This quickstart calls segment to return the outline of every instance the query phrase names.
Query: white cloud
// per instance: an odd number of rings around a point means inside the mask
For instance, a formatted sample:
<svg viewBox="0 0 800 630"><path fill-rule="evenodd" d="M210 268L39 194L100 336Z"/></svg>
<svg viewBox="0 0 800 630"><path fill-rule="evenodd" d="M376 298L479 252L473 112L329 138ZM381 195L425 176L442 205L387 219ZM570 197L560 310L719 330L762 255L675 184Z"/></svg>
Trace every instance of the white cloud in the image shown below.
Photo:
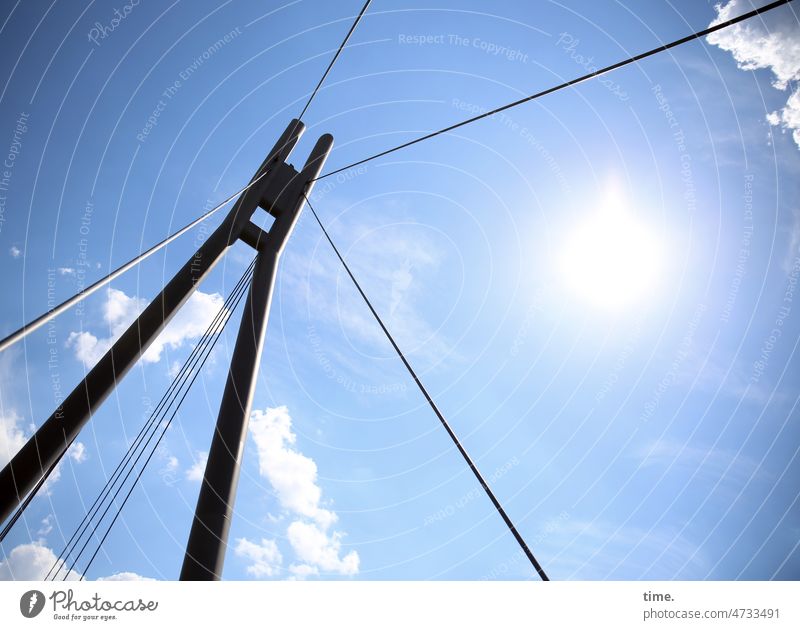
<svg viewBox="0 0 800 630"><path fill-rule="evenodd" d="M345 575L355 575L359 569L359 555L354 549L341 558L342 532L328 530L337 520L337 515L332 511L322 507L322 490L317 484L317 467L315 462L295 449L296 436L292 431L292 420L286 406L255 410L251 413L250 431L257 448L260 474L270 482L282 507L295 518L286 531L290 545L301 562L290 566L289 571L296 577L305 577L318 574L320 570ZM247 571L255 575L251 565ZM262 541L262 547L268 541Z"/></svg>
<svg viewBox="0 0 800 630"><path fill-rule="evenodd" d="M97 578L97 581L157 581L153 578L145 577L140 575L133 572L121 572L110 576Z"/></svg>
<svg viewBox="0 0 800 630"><path fill-rule="evenodd" d="M66 343L67 347L74 348L76 358L88 365L92 365L98 361L111 346L111 340L100 340L95 336L87 332L78 332L72 331L69 335Z"/></svg>
<svg viewBox="0 0 800 630"><path fill-rule="evenodd" d="M773 85L780 90L787 90L792 83L800 80L800 25L785 13L765 15L724 29L708 36L708 41L731 53L742 70L770 69L774 76ZM790 93L785 107L768 115L767 120L770 124L791 132L796 143L800 146L800 88L796 88ZM753 4L737 0L730 0L726 5L716 5L717 16L712 25L722 22L750 10Z"/></svg>
<svg viewBox="0 0 800 630"><path fill-rule="evenodd" d="M33 542L15 547L8 555L6 559L0 563L0 580L42 580L56 561L56 556L51 549L38 542ZM81 576L76 571L71 571L67 579L72 580L79 580ZM59 579L64 579L63 571Z"/></svg>
<svg viewBox="0 0 800 630"><path fill-rule="evenodd" d="M50 495L53 487L61 479L62 469L65 463L63 458L56 466L54 470L50 474L43 485L41 491L46 495ZM86 459L84 443L79 442L75 442L68 448L66 455L76 463L83 463Z"/></svg>
<svg viewBox="0 0 800 630"><path fill-rule="evenodd" d="M59 267L57 270L60 275L75 275L77 271L73 268L69 267Z"/></svg>
<svg viewBox="0 0 800 630"><path fill-rule="evenodd" d="M199 291L195 291L143 356L146 362L157 362L164 347L168 346L173 349L179 348L185 341L198 338L203 335L224 303L224 299L219 293L209 294Z"/></svg>
<svg viewBox="0 0 800 630"><path fill-rule="evenodd" d="M74 349L76 357L88 365L93 365L106 353L113 343L128 327L147 305L147 301L141 298L127 296L123 291L109 288L103 310L103 318L109 329L110 335L102 339L87 331L71 332L67 340L67 346ZM153 342L141 358L146 364L159 362L163 349L168 346L173 349L181 347L184 342L199 338L206 330L225 301L218 293L211 294L195 291L162 332Z"/></svg>
<svg viewBox="0 0 800 630"><path fill-rule="evenodd" d="M87 460L85 445L80 442L74 442L68 449L66 455L76 463L80 464ZM65 460L62 459L48 477L42 487L42 491L47 495L50 495L53 485L60 480Z"/></svg>
<svg viewBox="0 0 800 630"><path fill-rule="evenodd" d="M54 518L53 514L50 514L41 521L42 525L41 527L37 532L37 536L47 536L53 529L53 522Z"/></svg>
<svg viewBox="0 0 800 630"><path fill-rule="evenodd" d="M21 418L13 412L0 415L0 467L5 466L22 447L29 438L21 425ZM80 442L74 442L67 451L67 456L76 463L82 463L87 459L85 445ZM49 476L43 487L44 493L49 493L52 487L61 477L62 460Z"/></svg>
<svg viewBox="0 0 800 630"><path fill-rule="evenodd" d="M129 297L122 291L110 288L106 291L106 301L103 306L103 318L108 325L111 333L110 337L101 339L88 332L71 332L67 340L67 347L74 347L77 358L87 364L91 365L97 362L108 350L114 341L120 336L146 305L146 301Z"/></svg>
<svg viewBox="0 0 800 630"><path fill-rule="evenodd" d="M15 246L12 246L9 250L10 255L15 259L20 257L22 253L20 249Z"/></svg>
<svg viewBox="0 0 800 630"><path fill-rule="evenodd" d="M5 466L19 449L23 446L26 441L26 437L24 431L20 425L20 418L15 412L11 411L0 415L0 467Z"/></svg>
<svg viewBox="0 0 800 630"><path fill-rule="evenodd" d="M164 473L169 474L176 472L179 467L179 460L173 455L166 455L163 465L160 472Z"/></svg>
<svg viewBox="0 0 800 630"><path fill-rule="evenodd" d="M4 467L24 445L30 437L30 433L35 429L34 425L23 426L23 418L12 408L6 405L2 393L12 388L15 380L14 366L12 362L12 355L8 351L4 354L0 354L0 468ZM78 464L86 460L85 447L82 442L74 442L67 452L68 457ZM52 487L60 478L64 460L62 460L49 476L43 487L43 492L49 494Z"/></svg>
<svg viewBox="0 0 800 630"><path fill-rule="evenodd" d="M76 441L68 448L67 454L71 459L77 463L81 463L85 462L87 458L85 445L81 442Z"/></svg>
<svg viewBox="0 0 800 630"><path fill-rule="evenodd" d="M24 445L35 428L32 424L25 426L23 417L16 412L3 396L3 392L14 391L14 386L17 380L17 369L14 363L14 349L0 355L0 467L4 467ZM85 446L80 442L75 442L66 453L76 463L82 463L86 459ZM43 487L44 493L49 493L53 485L60 477L63 460L50 475Z"/></svg>
<svg viewBox="0 0 800 630"><path fill-rule="evenodd" d="M49 496L53 486L60 480L65 460L62 459L48 477L42 487L42 492ZM79 464L84 462L87 459L85 445L80 442L74 442L68 449L66 454L70 459Z"/></svg>
<svg viewBox="0 0 800 630"><path fill-rule="evenodd" d="M255 410L251 413L250 432L257 446L260 474L270 481L282 506L296 514L310 518L326 528L336 520L335 513L320 507L321 489L316 483L317 475L317 467L314 461L292 448L296 441L296 436L291 430L291 419L286 406L275 408L269 408L265 411Z"/></svg>
<svg viewBox="0 0 800 630"><path fill-rule="evenodd" d="M800 148L800 88L797 88L789 97L787 101L787 105L779 111L773 112L767 116L767 120L774 126L780 125L785 132L790 131L795 142Z"/></svg>
<svg viewBox="0 0 800 630"><path fill-rule="evenodd" d="M33 581L42 581L56 561L56 556L52 550L40 541L36 541L31 543L19 545L13 549L4 560L0 562L0 580ZM130 572L121 572L111 576L98 578L98 581L114 581L133 580L152 581L152 578L146 578ZM81 574L73 570L69 572L67 579L71 581L80 580ZM63 570L59 575L60 580L64 579Z"/></svg>
<svg viewBox="0 0 800 630"><path fill-rule="evenodd" d="M302 564L298 565L294 564L289 566L289 570L293 575L301 579L313 575L318 575L319 571L317 568L306 564Z"/></svg>
<svg viewBox="0 0 800 630"><path fill-rule="evenodd" d="M237 556L250 561L250 565L246 568L247 573L257 578L269 577L277 574L280 570L282 562L282 556L275 541L274 540L262 539L260 544L252 542L245 538L239 538L234 551Z"/></svg>
<svg viewBox="0 0 800 630"><path fill-rule="evenodd" d="M338 532L329 535L316 524L296 521L289 525L287 532L289 542L299 558L305 563L313 567L318 567L325 571L339 573L343 575L353 575L359 572L359 557L356 551L352 551L340 558L342 533Z"/></svg>
<svg viewBox="0 0 800 630"><path fill-rule="evenodd" d="M208 452L198 451L193 465L186 471L186 479L190 481L202 481L208 457Z"/></svg>

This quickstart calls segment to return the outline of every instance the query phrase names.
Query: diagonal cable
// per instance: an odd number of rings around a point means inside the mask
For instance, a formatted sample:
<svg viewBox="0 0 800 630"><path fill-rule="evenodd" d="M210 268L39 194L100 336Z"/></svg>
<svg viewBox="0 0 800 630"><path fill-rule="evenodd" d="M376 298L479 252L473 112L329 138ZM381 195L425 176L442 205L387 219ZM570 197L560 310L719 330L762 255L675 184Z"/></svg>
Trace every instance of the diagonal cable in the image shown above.
<svg viewBox="0 0 800 630"><path fill-rule="evenodd" d="M219 331L218 323L228 310L233 299L244 283L247 275L252 268L252 262L250 267L240 279L223 306L218 312L199 343L195 346L179 372L174 379L134 441L129 447L127 452L77 528L45 578L46 579L64 557L61 568L66 564L68 555L78 545L84 534L91 525L91 521L101 508L106 499L117 482L122 479L122 485L129 475L130 470L123 480L122 474L133 459L136 452L143 443L145 436L152 431L148 444L157 429L163 410L170 407L180 389L197 363L200 355L204 352L209 342L210 336ZM61 571L60 567L56 574Z"/></svg>
<svg viewBox="0 0 800 630"><path fill-rule="evenodd" d="M788 3L793 0L777 0L766 5L671 42L568 81L472 117L391 148L318 176L315 181L331 176L349 169L459 128L539 98L597 77L612 71L683 44L700 38L771 10Z"/></svg>
<svg viewBox="0 0 800 630"><path fill-rule="evenodd" d="M548 577L484 478L450 426L446 419L435 403L433 399L401 350L361 287L333 241L307 197L304 196L310 209L324 235L378 324L434 413L490 500L539 576L544 581L549 581Z"/></svg>
<svg viewBox="0 0 800 630"><path fill-rule="evenodd" d="M346 44L353 33L370 4L372 0L367 0L346 35L312 93L306 103L302 111L298 117L298 120L302 120L302 118L311 104L315 97L334 65Z"/></svg>
<svg viewBox="0 0 800 630"><path fill-rule="evenodd" d="M74 441L74 439L59 455L50 467L42 476L37 483L25 498L23 502L19 504L16 510L0 533L0 543L2 543L8 534L49 477L58 465L65 454Z"/></svg>
<svg viewBox="0 0 800 630"><path fill-rule="evenodd" d="M82 581L85 577L117 520L128 501L132 493L170 426L176 415L191 386L195 381L220 335L215 335L208 351L202 360L198 369L194 371L192 378L177 404L170 417L165 423L160 435L140 469L108 527L104 533L91 557L82 572L81 579ZM244 289L238 296L222 326L224 328L242 297L246 293L252 279L251 277Z"/></svg>
<svg viewBox="0 0 800 630"><path fill-rule="evenodd" d="M198 344L197 344L155 409L115 471L116 478L112 475L93 505L79 525L59 558L63 555L62 569L66 563L68 554L73 551L90 527L97 528L119 493L155 434L161 421L179 394L181 389L190 375L206 361L202 356L209 344L212 337L216 339L226 323L218 324L226 317L230 317L232 305L242 289L253 266L252 262L215 317ZM91 521L98 512L116 484L121 480L120 484L97 523L93 527ZM133 459L140 445L142 449L123 479L122 474ZM149 433L148 441L144 442L145 436ZM91 534L85 543L84 548L91 538ZM60 568L53 577L54 580Z"/></svg>
<svg viewBox="0 0 800 630"><path fill-rule="evenodd" d="M254 265L253 261L236 284L231 293L217 313L201 339L195 346L180 370L140 431L126 453L77 527L44 579L48 579L55 569L54 580L66 564L69 554L73 552L85 534L92 525L92 521L108 498L117 482L122 482L112 498L112 502L122 488L155 434L162 419L180 393L190 374L197 374L205 361L213 345L211 338L215 342L227 322L245 290ZM141 446L141 451L124 478L121 477ZM101 522L111 505L110 502L94 527ZM150 434L145 443L145 435Z"/></svg>
<svg viewBox="0 0 800 630"><path fill-rule="evenodd" d="M75 295L26 324L0 341L0 352L5 350L44 325L48 321L69 309L130 269L134 267L188 231L209 218L239 195L246 191L267 175L269 171L265 170L241 189L225 199L213 208L204 213L199 217L155 245L119 267L104 277L98 280Z"/></svg>
<svg viewBox="0 0 800 630"><path fill-rule="evenodd" d="M64 449L53 464L47 470L28 494L25 499L17 508L14 513L0 532L0 542L3 542L8 534L17 522L23 513L50 476L56 468L63 457L67 450L72 444L74 440L67 445L67 449ZM130 448L134 448L140 438L145 427L142 428ZM168 389L167 391L159 404L163 403L169 391ZM190 359L197 347L195 345L195 348L190 355ZM52 317L52 314L48 314L48 317ZM206 216L199 218L202 220ZM109 281L114 278L108 278ZM122 465L121 461L118 467ZM241 278L238 282L242 282ZM237 291L235 287L233 291ZM10 343L14 343L13 339ZM31 329L29 332L33 332Z"/></svg>

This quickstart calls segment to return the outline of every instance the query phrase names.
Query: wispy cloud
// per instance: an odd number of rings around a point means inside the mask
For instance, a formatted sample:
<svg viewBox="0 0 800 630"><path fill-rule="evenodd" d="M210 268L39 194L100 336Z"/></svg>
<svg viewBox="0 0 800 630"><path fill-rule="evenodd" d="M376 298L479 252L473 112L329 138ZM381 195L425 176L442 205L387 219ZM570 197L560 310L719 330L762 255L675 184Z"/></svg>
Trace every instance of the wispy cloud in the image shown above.
<svg viewBox="0 0 800 630"><path fill-rule="evenodd" d="M23 446L27 439L21 423L21 418L13 411L8 411L0 416L0 467L5 466L19 449Z"/></svg>
<svg viewBox="0 0 800 630"><path fill-rule="evenodd" d="M706 349L690 349L684 361L683 367L676 379L677 384L693 391L701 391L714 395L761 406L782 401L787 397L780 391L773 391L764 378L754 383L751 379L753 368L752 363L745 360L741 355L735 356L716 347L712 356L705 356Z"/></svg>
<svg viewBox="0 0 800 630"><path fill-rule="evenodd" d="M785 14L769 14L726 28L708 36L708 41L724 50L731 52L739 67L744 70L769 69L773 74L773 84L776 89L790 91L785 107L768 114L767 121L772 125L791 133L795 142L800 148L800 88L790 86L800 78L800 24ZM741 0L731 0L726 4L716 6L717 16L712 25L725 21L752 9L754 4Z"/></svg>
<svg viewBox="0 0 800 630"><path fill-rule="evenodd" d="M37 532L37 536L45 537L53 530L54 514L48 514L41 522L41 528Z"/></svg>
<svg viewBox="0 0 800 630"><path fill-rule="evenodd" d="M635 454L644 467L653 467L662 468L671 467L678 472L681 477L687 479L693 474L696 481L717 482L725 482L738 488L755 477L767 478L771 475L753 458L728 448L680 441L673 438L664 438L647 443L640 447Z"/></svg>
<svg viewBox="0 0 800 630"><path fill-rule="evenodd" d="M0 467L4 467L31 437L22 425L22 418L12 411L4 414L0 413ZM79 465L87 460L86 447L82 442L76 441L69 448L66 453L69 459ZM62 460L51 473L43 486L43 491L49 494L54 484L61 479L62 469L66 461Z"/></svg>
<svg viewBox="0 0 800 630"><path fill-rule="evenodd" d="M353 575L359 572L359 557L356 551L351 551L345 555L341 556L341 539L343 535L340 531L329 534L319 525L301 521L294 521L289 526L287 532L289 541L297 555L308 567L317 567L325 571L345 575Z"/></svg>
<svg viewBox="0 0 800 630"><path fill-rule="evenodd" d="M13 548L4 561L0 562L0 580L42 580L56 561L56 556L51 549L40 541L19 545ZM60 578L70 580L80 580L81 574L71 570L67 576L62 573Z"/></svg>
<svg viewBox="0 0 800 630"><path fill-rule="evenodd" d="M128 327L147 305L147 301L142 298L128 296L123 291L109 288L102 308L103 318L109 329L110 335L106 337L99 337L89 331L71 332L67 340L67 346L73 348L77 358L88 365L93 365L105 354L114 342ZM176 349L182 346L185 342L197 339L205 332L216 314L223 305L224 300L218 293L208 294L196 290L143 355L142 360L146 363L155 363L159 361L165 347Z"/></svg>
<svg viewBox="0 0 800 630"><path fill-rule="evenodd" d="M288 571L295 577L306 577L323 571L345 575L355 575L359 569L359 555L354 549L343 555L342 548L343 532L330 530L338 518L334 512L323 505L322 490L317 483L317 464L295 448L296 436L292 430L292 421L287 408L283 407L252 411L250 423L250 433L256 445L260 473L271 485L283 510L292 520L287 530L287 539L300 563L291 565ZM237 541L236 554L250 562L246 571L257 578L278 574L282 556L275 541L263 539L258 543L242 538Z"/></svg>
<svg viewBox="0 0 800 630"><path fill-rule="evenodd" d="M67 452L67 454L71 459L77 463L81 463L85 462L87 458L86 449L84 444L80 442L74 442L70 447Z"/></svg>
<svg viewBox="0 0 800 630"><path fill-rule="evenodd" d="M234 549L235 555L248 561L246 572L256 578L261 578L274 576L280 572L282 563L282 556L275 541L262 538L260 543L255 543L250 541L245 538L239 538Z"/></svg>
<svg viewBox="0 0 800 630"><path fill-rule="evenodd" d="M202 481L208 457L208 452L202 451L198 451L196 454L195 459L191 467L187 469L185 475L187 480L192 481Z"/></svg>
<svg viewBox="0 0 800 630"><path fill-rule="evenodd" d="M12 348L0 354L0 468L5 466L22 447L28 439L28 432L33 428L29 425L25 426L23 417L19 414L12 399L16 390L15 383L18 376L15 369L15 359L19 357L17 349Z"/></svg>
<svg viewBox="0 0 800 630"><path fill-rule="evenodd" d="M783 268L786 273L790 275L792 268L800 255L800 208L795 208L792 212L792 224L790 230L790 239L788 251L783 263Z"/></svg>
<svg viewBox="0 0 800 630"><path fill-rule="evenodd" d="M335 514L321 506L322 489L317 485L317 465L312 459L295 450L296 436L291 430L292 422L287 407L280 407L253 411L250 422L250 432L257 448L260 474L269 481L275 490L282 507L298 515L311 519L326 528L336 520Z"/></svg>
<svg viewBox="0 0 800 630"><path fill-rule="evenodd" d="M331 223L328 229L363 288L404 352L429 366L439 365L445 359L454 357L453 350L445 335L432 324L423 307L429 301L436 276L444 260L444 253L424 227L398 218L390 219L386 214L397 210L377 208L383 221L359 222L341 217ZM372 354L389 354L392 350L335 256L317 230L307 232L305 246L288 251L281 278L289 289L298 307L308 312L316 331L322 336L327 329L331 336L344 334L349 342ZM364 367L357 361L342 366L357 373ZM313 256L307 256L308 251L316 252ZM347 354L354 354L349 346ZM367 369L375 369L374 362Z"/></svg>
<svg viewBox="0 0 800 630"><path fill-rule="evenodd" d="M560 579L581 580L636 579L679 579L705 574L709 563L704 554L699 551L697 545L686 537L678 534L671 528L647 529L635 526L620 526L610 522L597 520L583 521L575 519L567 521L550 535L544 543L555 552L548 560L552 575ZM651 566L655 558L660 558L657 566Z"/></svg>
<svg viewBox="0 0 800 630"><path fill-rule="evenodd" d="M133 572L121 572L105 577L100 577L95 581L110 581L114 582L119 581L157 581L153 578L142 576Z"/></svg>
<svg viewBox="0 0 800 630"><path fill-rule="evenodd" d="M0 580L42 581L56 561L56 554L41 541L35 541L30 543L18 545L11 550L6 559L0 562ZM131 572L122 572L110 576L98 578L98 581L110 581L153 580ZM70 581L76 581L81 579L81 574L73 570L65 577L63 572L59 575L59 579L66 579Z"/></svg>

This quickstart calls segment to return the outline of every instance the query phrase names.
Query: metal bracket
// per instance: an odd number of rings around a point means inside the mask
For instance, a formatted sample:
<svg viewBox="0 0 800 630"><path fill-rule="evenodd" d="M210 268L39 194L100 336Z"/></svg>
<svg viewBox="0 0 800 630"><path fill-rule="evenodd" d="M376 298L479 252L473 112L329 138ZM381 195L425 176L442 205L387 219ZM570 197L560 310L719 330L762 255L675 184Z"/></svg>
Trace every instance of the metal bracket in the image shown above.
<svg viewBox="0 0 800 630"><path fill-rule="evenodd" d="M260 207L276 218L280 217L286 210L294 207L298 195L297 188L300 184L300 175L291 165L284 162L280 162L274 166L271 176L267 182L259 203Z"/></svg>
<svg viewBox="0 0 800 630"><path fill-rule="evenodd" d="M251 222L248 222L242 230L239 236L240 239L257 251L266 244L268 233L263 230Z"/></svg>

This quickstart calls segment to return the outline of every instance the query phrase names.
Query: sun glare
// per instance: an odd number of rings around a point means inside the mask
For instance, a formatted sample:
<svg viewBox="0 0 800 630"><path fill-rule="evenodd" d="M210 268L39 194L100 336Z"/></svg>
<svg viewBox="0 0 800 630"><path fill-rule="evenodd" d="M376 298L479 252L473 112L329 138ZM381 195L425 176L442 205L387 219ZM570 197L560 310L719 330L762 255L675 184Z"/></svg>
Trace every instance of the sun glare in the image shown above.
<svg viewBox="0 0 800 630"><path fill-rule="evenodd" d="M620 204L607 204L591 216L568 235L560 260L560 270L567 287L575 296L599 308L610 310L618 310L642 300L651 292L658 280L661 264L661 247L658 241L648 229Z"/></svg>

